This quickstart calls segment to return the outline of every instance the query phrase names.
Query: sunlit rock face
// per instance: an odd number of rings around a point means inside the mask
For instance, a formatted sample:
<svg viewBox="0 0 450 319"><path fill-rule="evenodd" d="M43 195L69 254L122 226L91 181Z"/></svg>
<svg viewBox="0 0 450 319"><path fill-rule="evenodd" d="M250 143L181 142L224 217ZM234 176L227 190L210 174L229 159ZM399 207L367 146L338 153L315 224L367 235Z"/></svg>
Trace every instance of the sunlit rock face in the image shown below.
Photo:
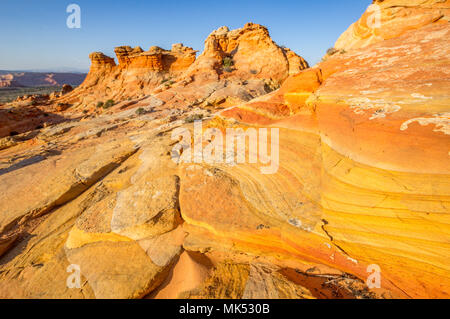
<svg viewBox="0 0 450 319"><path fill-rule="evenodd" d="M61 122L0 139L0 297L17 298L423 298L450 298L450 177L449 97L450 87L450 27L448 23L427 23L366 45L336 52L311 69L301 57L273 43L264 27L252 23L232 32L223 26L206 39L204 52L196 59L193 50L176 43L169 52L153 46L149 51L128 47L116 48L117 61L100 53L91 54L92 68L83 86L35 107L59 116ZM227 144L229 129L245 131L244 158L239 159L229 148L212 160L207 147ZM191 133L184 143L193 145L192 153L176 148L182 141L177 132L184 129ZM68 269L80 269L79 288L68 285ZM446 1L430 2L427 12L445 10ZM117 103L105 109L94 105L110 97ZM58 103L70 103L71 107L58 112ZM386 1L378 3L385 9L390 4L400 2ZM176 161L183 156L191 155L191 161ZM258 137L257 145L250 142L252 134ZM398 15L391 22L403 21Z"/></svg>
<svg viewBox="0 0 450 319"><path fill-rule="evenodd" d="M173 46L172 50L167 51L157 47L151 47L148 51L144 51L139 47L132 48L128 46L123 46L115 48L117 63L114 59L99 52L95 52L90 55L91 63L90 71L85 81L70 95L63 100L72 103L76 102L86 104L93 103L97 100L114 99L119 100L134 97L142 96L148 94L161 84L163 80L175 77L187 69L195 60L196 52L191 48L185 47L181 44Z"/></svg>
<svg viewBox="0 0 450 319"><path fill-rule="evenodd" d="M374 43L397 37L410 30L414 30L432 24L448 23L450 16L450 1L446 0L374 0L372 4L357 22L351 25L348 30L342 34L335 44L335 48L348 50L353 49L362 48Z"/></svg>
<svg viewBox="0 0 450 319"><path fill-rule="evenodd" d="M288 203L288 189L296 189L296 198L302 202L301 195L311 202L306 214L300 210L301 225L309 224L301 219L307 216L312 229L290 233L283 228L288 226L289 216L282 227L270 227L271 232L278 232L276 247L285 247L362 277L370 264L380 265L382 275L382 285L407 297L448 297L450 277L448 248L447 244L450 234L447 218L449 212L450 136L449 90L450 58L450 24L429 24L417 30L407 31L401 36L343 54L336 54L315 67L288 78L279 90L263 99L224 112L223 115L253 124L280 127L280 168L277 175L269 177L286 188L278 202ZM264 185L266 178L248 169L242 169L240 184ZM271 199L257 201L258 207L275 199L274 187L261 187L261 191L256 191L248 198L259 198L254 194L264 194ZM282 211L293 214L294 206L280 211L279 206L271 212L266 207L257 210L273 218ZM246 245L253 246L254 240L246 239ZM243 193L239 196L252 203Z"/></svg>
<svg viewBox="0 0 450 319"><path fill-rule="evenodd" d="M191 67L191 71L198 73L199 71L208 72L212 72L222 69L223 58L229 58L233 60L233 64L231 68L231 73L245 79L252 78L259 78L268 79L280 83L290 74L296 73L308 67L307 62L289 49L280 47L272 40L266 27L257 24L249 23L242 28L230 31L227 27L222 27L211 33L205 41L205 50L199 57L195 64Z"/></svg>
<svg viewBox="0 0 450 319"><path fill-rule="evenodd" d="M243 28L230 31L227 27L222 27L211 33L205 41L204 51L196 58L197 51L180 43L173 45L170 51L154 46L145 52L141 47L122 46L115 48L117 66L114 59L97 52L91 54L91 69L84 83L71 94L65 97L62 101L76 104L86 109L92 108L97 102L109 99L118 100L143 97L150 94L161 94L161 99L177 107L203 103L207 95L211 99L205 103L215 104L225 102L229 105L238 102L244 102L276 88L291 74L295 74L308 67L307 61L287 48L279 47L271 38L266 27L248 22ZM177 96L175 102L173 96Z"/></svg>
<svg viewBox="0 0 450 319"><path fill-rule="evenodd" d="M172 128L189 125L191 117L210 119L216 111L232 104L248 101L277 88L287 76L307 67L307 62L288 49L279 47L271 40L266 28L249 23L242 29L227 32L221 38L244 50L217 49L221 56L208 65L209 46L197 60L195 51L180 44L173 45L170 51L155 47L145 51L140 48L120 47L115 49L117 60L98 52L91 53L91 69L84 83L72 91L67 90L47 96L25 97L5 106L0 111L7 116L1 141L0 257L2 261L0 280L0 298L134 298L166 296L172 298L184 295L194 298L208 291L208 297L265 297L314 298L309 290L280 272L283 268L268 263L249 265L249 261L227 264L222 257L207 256L184 247L188 224L183 219L180 198L183 172L170 156L174 143L171 137ZM80 271L79 287L74 288L67 282L70 271ZM169 279L184 277L188 272L191 279L181 285ZM264 58L271 60L278 68L267 68L263 63ZM252 56L260 61L250 70ZM24 121L32 118L39 119L37 123ZM114 101L105 107L106 98ZM9 137L10 130L21 128ZM250 47L258 43L252 53ZM214 284L214 292L207 287Z"/></svg>

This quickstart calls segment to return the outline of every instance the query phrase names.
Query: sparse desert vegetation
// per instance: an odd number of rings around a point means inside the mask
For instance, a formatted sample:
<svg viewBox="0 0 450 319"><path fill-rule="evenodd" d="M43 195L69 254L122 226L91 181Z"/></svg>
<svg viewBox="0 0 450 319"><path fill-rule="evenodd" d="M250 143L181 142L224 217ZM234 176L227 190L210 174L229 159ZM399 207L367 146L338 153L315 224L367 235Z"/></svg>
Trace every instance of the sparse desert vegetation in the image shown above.
<svg viewBox="0 0 450 319"><path fill-rule="evenodd" d="M51 94L49 93L61 91L62 87L56 86L45 86L41 87L34 87L12 88L0 88L0 103L6 103L14 101L18 97L26 95Z"/></svg>
<svg viewBox="0 0 450 319"><path fill-rule="evenodd" d="M224 57L223 60L222 64L223 66L223 70L226 72L232 72L233 70L234 62L232 58L230 57Z"/></svg>

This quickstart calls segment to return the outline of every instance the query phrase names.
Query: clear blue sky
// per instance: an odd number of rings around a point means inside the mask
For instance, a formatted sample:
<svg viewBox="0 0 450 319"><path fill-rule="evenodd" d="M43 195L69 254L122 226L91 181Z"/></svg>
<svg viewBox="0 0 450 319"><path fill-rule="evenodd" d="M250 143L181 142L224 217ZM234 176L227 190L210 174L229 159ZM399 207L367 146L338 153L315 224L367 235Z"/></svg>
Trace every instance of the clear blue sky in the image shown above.
<svg viewBox="0 0 450 319"><path fill-rule="evenodd" d="M99 50L113 57L113 47L121 45L141 46L145 50L154 45L169 49L172 43L181 42L198 50L203 51L204 40L210 32L221 26L226 25L231 29L242 27L247 22L259 23L268 27L272 37L279 45L285 45L304 57L311 64L318 62L328 48L333 46L337 38L352 23L358 19L372 1L368 0L261 0L254 1L242 0L193 0L189 1L171 0L130 0L126 1L104 0L0 0L0 69L18 70L39 69L55 69L66 67L88 70L90 63L88 57L90 52ZM77 3L81 8L81 29L69 29L66 25L67 16L66 9L70 3Z"/></svg>

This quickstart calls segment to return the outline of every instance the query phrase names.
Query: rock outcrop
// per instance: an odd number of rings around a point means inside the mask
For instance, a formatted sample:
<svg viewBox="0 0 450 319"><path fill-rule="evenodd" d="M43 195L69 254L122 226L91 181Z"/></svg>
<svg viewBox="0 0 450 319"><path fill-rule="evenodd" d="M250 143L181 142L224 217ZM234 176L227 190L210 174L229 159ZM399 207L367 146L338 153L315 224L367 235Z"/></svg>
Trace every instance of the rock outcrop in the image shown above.
<svg viewBox="0 0 450 319"><path fill-rule="evenodd" d="M192 48L186 47L181 44L173 44L172 50L168 51L155 46L150 48L148 51L144 52L140 47L132 48L128 46L118 47L114 49L121 69L145 69L156 72L168 72L173 75L177 72L181 72L185 70L195 61L196 53Z"/></svg>
<svg viewBox="0 0 450 319"><path fill-rule="evenodd" d="M23 87L24 85L18 82L15 78L13 74L3 74L5 75L0 75L0 88L9 87Z"/></svg>
<svg viewBox="0 0 450 319"><path fill-rule="evenodd" d="M114 59L97 52L91 54L91 69L84 83L71 94L65 97L62 101L93 110L98 102L110 99L114 101L142 97L153 94L167 103L171 103L179 107L186 107L205 102L206 98L214 95L215 99L207 102L225 101L229 98L235 102L246 101L277 88L288 75L296 73L308 67L307 61L288 49L279 47L270 37L266 27L248 22L243 28L231 31L225 26L211 33L206 40L204 52L196 59L196 51L179 43L173 45L170 51L155 46L144 52L140 47L132 48L128 46L117 47L115 51L118 62L117 66ZM248 88L243 85L243 81L251 82Z"/></svg>
<svg viewBox="0 0 450 319"><path fill-rule="evenodd" d="M85 81L71 94L64 99L64 101L76 102L83 105L90 104L93 106L99 101L104 101L108 99L120 100L132 97L140 97L151 94L153 90L164 82L170 81L188 68L194 62L196 53L192 48L185 47L181 44L173 46L171 51L164 50L158 47L152 47L147 51L144 52L140 47L132 48L128 46L123 46L115 48L118 64L116 65L114 58L109 57L100 52L95 52L90 55L91 63L91 67Z"/></svg>
<svg viewBox="0 0 450 319"><path fill-rule="evenodd" d="M230 73L244 79L253 78L269 79L279 83L281 83L289 74L296 73L308 67L307 62L288 49L284 49L280 47L271 39L267 28L258 24L248 23L243 28L230 31L227 27L222 27L211 33L205 41L205 48L203 52L188 72L195 76L199 76L203 73L213 73L213 76L217 76L224 72ZM225 59L228 59L228 66Z"/></svg>
<svg viewBox="0 0 450 319"><path fill-rule="evenodd" d="M223 115L248 123L280 128L280 167L276 175L265 177L247 167L226 170L232 180L239 180L242 193L232 192L234 198L224 199L223 203L235 203L252 200L245 213L234 204L235 214L229 214L231 208L227 208L226 219L209 218L211 209L200 196L201 191L194 196L182 197L192 209L184 212L192 225L197 225L198 232L194 245L203 245L218 232L234 243L236 231L243 251L260 248L255 243L265 243L272 247L264 249L286 255L298 254L333 266L362 278L369 276L367 270L370 265L377 265L381 271L381 286L402 297L448 298L450 294L450 263L447 244L450 237L450 229L447 222L450 190L449 177L450 171L449 90L450 46L447 40L450 35L450 23L429 25L348 53L334 55L325 62L291 77L286 80L280 90L264 98L224 112ZM256 209L264 221L244 220L239 227L233 223L237 216L242 220L250 217ZM252 229L259 223L270 226L264 233L264 241L258 240L259 232ZM218 179L203 185L204 189L219 188ZM284 220L280 226L273 225L275 219ZM194 178L201 180L201 171ZM225 246L223 238L218 246ZM209 220L204 228L205 218Z"/></svg>
<svg viewBox="0 0 450 319"><path fill-rule="evenodd" d="M64 95L71 92L72 90L73 92L73 88L72 86L68 84L64 84L62 87L61 91L61 95Z"/></svg>
<svg viewBox="0 0 450 319"><path fill-rule="evenodd" d="M414 30L432 24L448 23L450 19L450 0L374 0L373 3L358 21L351 25L348 30L344 32L335 44L335 48L339 50L347 50L367 47L368 45L388 39L394 38L401 35L410 30Z"/></svg>

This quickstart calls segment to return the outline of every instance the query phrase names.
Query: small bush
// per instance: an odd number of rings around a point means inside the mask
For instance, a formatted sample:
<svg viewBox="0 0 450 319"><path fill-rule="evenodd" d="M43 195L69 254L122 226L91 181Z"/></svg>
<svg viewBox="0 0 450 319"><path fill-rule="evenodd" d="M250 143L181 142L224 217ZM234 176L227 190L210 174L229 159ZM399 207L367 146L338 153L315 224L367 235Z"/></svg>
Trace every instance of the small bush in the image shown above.
<svg viewBox="0 0 450 319"><path fill-rule="evenodd" d="M141 107L140 107L134 112L138 115L141 115L146 113L145 109Z"/></svg>
<svg viewBox="0 0 450 319"><path fill-rule="evenodd" d="M227 72L232 72L233 70L234 62L232 58L230 57L225 57L224 56L222 66L223 64L223 70Z"/></svg>
<svg viewBox="0 0 450 319"><path fill-rule="evenodd" d="M172 79L172 77L168 77L170 78L164 79L161 81L161 84L165 84L167 87L167 85L171 85L175 83Z"/></svg>
<svg viewBox="0 0 450 319"><path fill-rule="evenodd" d="M100 108L104 106L104 103L102 102L98 102L96 106L98 108Z"/></svg>
<svg viewBox="0 0 450 319"><path fill-rule="evenodd" d="M115 104L114 100L110 99L106 101L103 106L104 109L107 109L111 107Z"/></svg>
<svg viewBox="0 0 450 319"><path fill-rule="evenodd" d="M192 115L191 115L185 118L184 122L187 123L192 123L197 120L202 120L204 116L202 115L204 114L194 114Z"/></svg>
<svg viewBox="0 0 450 319"><path fill-rule="evenodd" d="M333 47L331 48L329 48L326 53L331 56L332 55L333 55L339 51Z"/></svg>

